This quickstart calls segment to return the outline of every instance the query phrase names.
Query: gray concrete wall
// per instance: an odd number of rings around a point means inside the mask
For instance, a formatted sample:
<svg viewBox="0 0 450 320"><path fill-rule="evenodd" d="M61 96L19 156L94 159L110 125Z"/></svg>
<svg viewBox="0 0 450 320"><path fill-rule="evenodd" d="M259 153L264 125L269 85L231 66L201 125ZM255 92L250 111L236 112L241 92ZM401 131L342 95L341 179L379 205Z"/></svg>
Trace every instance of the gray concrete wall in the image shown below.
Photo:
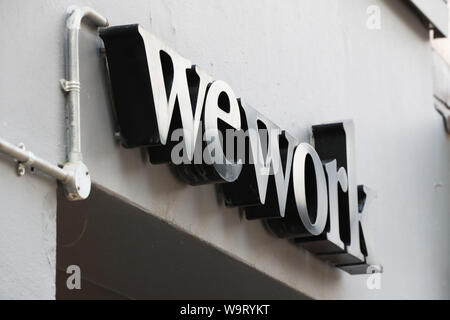
<svg viewBox="0 0 450 320"><path fill-rule="evenodd" d="M58 80L62 74L63 40L61 35L62 21L61 9L49 3L29 1L14 1L0 0L0 137L16 144L23 142L27 148L55 164L64 158L64 145L63 141L64 127L64 99L58 87ZM0 160L0 299L53 299L55 295L56 251L56 182L45 177L28 175L19 179L15 172L15 164L1 155ZM53 16L45 16L54 9Z"/></svg>
<svg viewBox="0 0 450 320"><path fill-rule="evenodd" d="M191 187L178 183L165 166L150 166L140 150L124 150L113 140L113 126L103 67L98 52L99 41L91 29L81 33L82 120L83 150L94 181L103 189L180 228L259 270L314 298L450 298L450 243L448 233L450 225L450 139L443 130L442 120L433 108L432 63L428 34L414 14L401 1L335 0L273 1L231 0L225 1L129 1L109 0L87 1L0 0L0 71L0 135L12 141L23 141L35 152L54 162L64 161L64 98L58 87L58 80L63 77L63 26L65 9L72 3L90 5L109 18L111 24L140 23L170 46L217 78L227 81L239 96L300 139L309 140L310 125L350 118L355 121L358 182L369 186L378 193L365 232L371 239L377 259L384 267L381 290L367 290L365 276L350 276L321 262L308 253L269 236L260 224L243 220L236 210L227 209L218 201L213 186ZM12 167L2 160L0 164L2 196L0 258L1 277L0 296L5 297L34 297L47 298L53 295L53 267L44 260L54 261L54 211L55 183L31 177L19 180L13 176ZM366 29L367 7L373 3L381 8L381 30ZM47 289L32 291L27 284L29 275L45 275L33 281ZM23 227L32 229L23 233L23 242L11 241ZM23 212L20 221L17 212Z"/></svg>

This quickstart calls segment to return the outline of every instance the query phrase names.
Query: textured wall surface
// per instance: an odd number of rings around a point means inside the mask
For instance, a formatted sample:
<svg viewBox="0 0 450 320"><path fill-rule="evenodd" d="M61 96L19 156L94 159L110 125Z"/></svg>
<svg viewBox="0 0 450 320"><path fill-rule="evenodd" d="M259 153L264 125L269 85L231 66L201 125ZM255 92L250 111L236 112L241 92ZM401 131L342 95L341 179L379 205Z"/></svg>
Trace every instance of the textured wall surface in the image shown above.
<svg viewBox="0 0 450 320"><path fill-rule="evenodd" d="M35 177L17 178L14 165L0 158L0 187L1 191L0 202L0 299L53 299L55 293L56 253L56 184L50 182L45 178Z"/></svg>
<svg viewBox="0 0 450 320"><path fill-rule="evenodd" d="M61 10L46 2L0 0L0 137L14 144L25 143L27 149L55 164L64 160L64 98L58 86L58 79L61 78L63 67L63 39L61 32L63 17ZM15 174L15 163L1 155L0 160L0 299L54 299L55 293L56 253L56 182L46 177L28 175L19 179ZM53 17L46 15L54 9Z"/></svg>
<svg viewBox="0 0 450 320"><path fill-rule="evenodd" d="M227 81L239 96L301 140L309 140L310 125L350 118L355 121L358 182L366 184L377 192L365 233L370 236L377 259L384 267L381 290L367 290L365 276L350 276L318 260L307 252L295 248L285 241L274 239L266 233L260 223L243 220L236 210L226 209L218 199L212 186L191 187L178 183L165 166L150 166L140 150L124 150L114 141L110 102L105 82L104 69L98 50L100 42L93 31L85 28L81 35L82 120L83 150L93 178L99 186L190 233L313 298L450 298L450 243L448 233L450 224L450 139L444 132L441 118L433 108L432 59L428 33L414 14L400 1L347 0L261 1L256 6L254 0L186 1L154 0L129 1L109 0L87 1L0 0L0 136L16 142L24 141L30 149L54 162L62 161L64 153L64 98L58 87L58 80L63 77L63 26L65 9L72 3L90 5L107 17L112 25L139 23L181 54L200 66L215 78ZM18 181L9 163L1 160L0 297L51 297L53 284L55 184L35 176ZM381 30L368 30L366 9L374 3L381 9Z"/></svg>

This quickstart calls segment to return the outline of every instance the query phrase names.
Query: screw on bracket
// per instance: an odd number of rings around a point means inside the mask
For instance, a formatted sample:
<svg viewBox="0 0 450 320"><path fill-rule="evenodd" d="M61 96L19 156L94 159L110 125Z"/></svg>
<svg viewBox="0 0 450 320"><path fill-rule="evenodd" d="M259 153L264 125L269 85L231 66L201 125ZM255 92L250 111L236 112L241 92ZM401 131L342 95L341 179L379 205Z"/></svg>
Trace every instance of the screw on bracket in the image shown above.
<svg viewBox="0 0 450 320"><path fill-rule="evenodd" d="M21 177L25 175L26 171L26 167L24 163L19 161L17 162L16 171L18 176ZM22 143L21 142L18 146L20 149L25 150L26 150L25 145Z"/></svg>
<svg viewBox="0 0 450 320"><path fill-rule="evenodd" d="M19 162L18 161L16 169L17 171L18 176L21 177L25 175L26 171L25 165L23 163Z"/></svg>

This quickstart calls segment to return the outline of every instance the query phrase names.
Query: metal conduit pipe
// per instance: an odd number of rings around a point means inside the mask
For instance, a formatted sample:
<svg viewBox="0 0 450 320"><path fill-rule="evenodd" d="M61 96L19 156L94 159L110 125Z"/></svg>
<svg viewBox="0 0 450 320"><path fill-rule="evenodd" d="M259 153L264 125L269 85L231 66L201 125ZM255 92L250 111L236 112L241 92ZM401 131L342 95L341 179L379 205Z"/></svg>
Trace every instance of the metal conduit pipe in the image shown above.
<svg viewBox="0 0 450 320"><path fill-rule="evenodd" d="M68 17L66 22L67 38L67 79L60 80L63 89L67 94L68 141L67 156L66 162L62 168L36 156L31 151L26 151L24 145L16 146L0 138L0 151L18 161L18 172L20 176L24 175L26 166L34 168L58 180L63 183L66 195L69 200L84 200L89 196L91 188L91 181L88 169L82 161L80 124L80 88L79 65L79 32L81 25L81 21L86 18L99 27L105 27L109 25L108 20L89 7L82 7L70 6L67 11Z"/></svg>
<svg viewBox="0 0 450 320"><path fill-rule="evenodd" d="M83 18L87 18L98 27L105 27L109 25L108 20L89 7L80 7L72 6L68 8L69 16L66 23L67 33L67 79L61 80L62 89L68 93L67 105L68 103L69 133L68 162L74 162L82 161L80 118L80 83L79 60L79 32Z"/></svg>
<svg viewBox="0 0 450 320"><path fill-rule="evenodd" d="M29 166L39 170L63 182L69 179L69 174L65 171L59 167L48 162L36 156L30 151L26 151L23 145L19 146L16 146L0 138L0 152L4 153L17 160L19 164L21 164L24 166ZM23 175L23 172L18 174Z"/></svg>
<svg viewBox="0 0 450 320"><path fill-rule="evenodd" d="M79 32L82 20L87 18L98 27L105 27L109 25L108 20L92 9L88 7L84 7L70 6L67 11L68 17L66 22L67 36L67 79L60 80L63 89L67 94L68 141L67 156L67 162L63 169L71 173L75 178L75 183L64 184L67 197L72 200L81 200L85 199L89 196L91 187L91 181L88 169L82 161L81 140L80 107L80 95L79 48Z"/></svg>

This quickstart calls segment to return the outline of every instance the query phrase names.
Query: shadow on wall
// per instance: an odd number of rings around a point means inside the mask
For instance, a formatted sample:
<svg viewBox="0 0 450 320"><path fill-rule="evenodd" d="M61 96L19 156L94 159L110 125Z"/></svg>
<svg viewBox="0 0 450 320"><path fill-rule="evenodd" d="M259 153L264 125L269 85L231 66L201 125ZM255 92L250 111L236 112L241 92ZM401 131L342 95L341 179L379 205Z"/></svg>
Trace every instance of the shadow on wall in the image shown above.
<svg viewBox="0 0 450 320"><path fill-rule="evenodd" d="M391 13L392 11L400 21L401 20L407 25L409 29L414 31L422 40L427 41L429 40L429 33L427 25L427 22L418 19L411 4L408 0L397 1L387 0L381 0L385 5L391 9Z"/></svg>
<svg viewBox="0 0 450 320"><path fill-rule="evenodd" d="M147 213L124 202L94 187L88 200L81 202L70 202L65 199L62 190L58 190L57 233L57 260L56 299L307 299L304 295L234 259L194 237L185 233ZM79 266L81 277L81 289L67 289L67 278L74 285L74 278L66 273L68 266Z"/></svg>

